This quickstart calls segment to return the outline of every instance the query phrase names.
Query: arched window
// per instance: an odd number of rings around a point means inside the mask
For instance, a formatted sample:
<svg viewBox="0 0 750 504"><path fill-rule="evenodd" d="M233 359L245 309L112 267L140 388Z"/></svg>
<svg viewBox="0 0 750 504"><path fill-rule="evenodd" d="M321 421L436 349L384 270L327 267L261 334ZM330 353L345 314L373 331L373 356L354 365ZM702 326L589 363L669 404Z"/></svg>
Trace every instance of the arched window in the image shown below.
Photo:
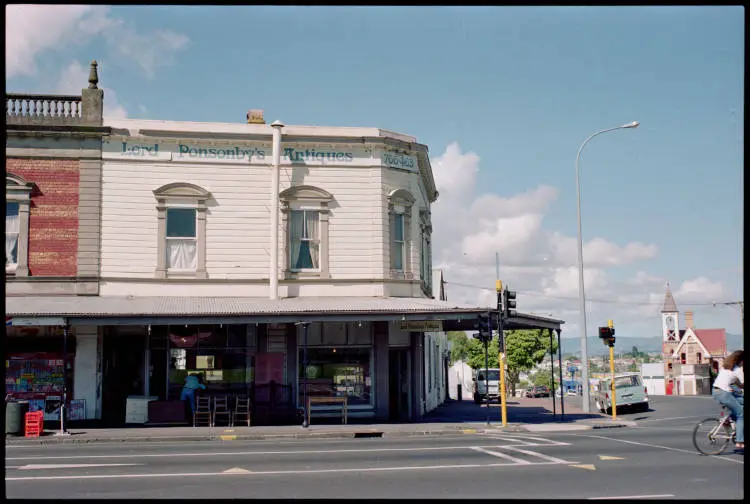
<svg viewBox="0 0 750 504"><path fill-rule="evenodd" d="M6 275L21 276L28 276L28 254L30 195L33 187L32 183L25 181L22 177L7 173L6 178L6 211L5 224L6 240L5 244L6 256Z"/></svg>
<svg viewBox="0 0 750 504"><path fill-rule="evenodd" d="M283 271L283 278L297 278L307 276L329 278L329 256L328 248L329 226L329 205L333 200L333 196L325 190L316 187L304 185L290 187L279 194L282 214L282 228L285 234L285 238L282 242L282 255L285 259L285 265Z"/></svg>
<svg viewBox="0 0 750 504"><path fill-rule="evenodd" d="M155 276L161 278L178 276L200 278L207 278L206 265L206 202L212 195L206 190L193 184L176 182L165 185L153 191L157 201L158 231L158 255Z"/></svg>

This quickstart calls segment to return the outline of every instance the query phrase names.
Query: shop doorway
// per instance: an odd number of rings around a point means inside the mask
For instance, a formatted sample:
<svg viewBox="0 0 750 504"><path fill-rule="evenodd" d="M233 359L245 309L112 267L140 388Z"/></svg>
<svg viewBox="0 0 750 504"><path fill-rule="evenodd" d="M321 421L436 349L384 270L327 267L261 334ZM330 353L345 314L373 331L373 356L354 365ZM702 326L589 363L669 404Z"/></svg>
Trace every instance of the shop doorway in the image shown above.
<svg viewBox="0 0 750 504"><path fill-rule="evenodd" d="M144 335L126 335L118 334L109 328L105 328L102 343L102 423L107 426L119 426L125 424L126 404L127 397L131 395L143 395L144 391L143 381L144 375L143 367L144 363L144 354L146 339Z"/></svg>
<svg viewBox="0 0 750 504"><path fill-rule="evenodd" d="M409 357L410 351L407 349L391 349L389 352L389 420L394 421L402 422L411 420L410 395L410 361Z"/></svg>

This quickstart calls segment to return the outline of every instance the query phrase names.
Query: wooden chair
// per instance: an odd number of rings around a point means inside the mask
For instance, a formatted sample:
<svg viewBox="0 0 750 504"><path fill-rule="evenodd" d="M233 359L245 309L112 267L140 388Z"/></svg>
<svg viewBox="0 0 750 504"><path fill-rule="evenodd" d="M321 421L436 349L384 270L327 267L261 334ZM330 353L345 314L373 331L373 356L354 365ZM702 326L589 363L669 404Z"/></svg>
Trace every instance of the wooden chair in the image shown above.
<svg viewBox="0 0 750 504"><path fill-rule="evenodd" d="M196 396L196 405L195 410L193 413L193 426L196 427L199 420L205 419L207 422L209 427L213 427L213 420L211 408L211 397L206 397Z"/></svg>
<svg viewBox="0 0 750 504"><path fill-rule="evenodd" d="M249 427L251 422L250 401L249 397L243 396L237 396L236 401L233 422L234 425L238 417L242 417L246 419L247 425Z"/></svg>
<svg viewBox="0 0 750 504"><path fill-rule="evenodd" d="M233 424L232 419L232 413L228 405L228 398L225 396L218 396L214 398L213 411L213 425L217 424L216 423L217 416L226 416L227 420L227 424L230 428Z"/></svg>

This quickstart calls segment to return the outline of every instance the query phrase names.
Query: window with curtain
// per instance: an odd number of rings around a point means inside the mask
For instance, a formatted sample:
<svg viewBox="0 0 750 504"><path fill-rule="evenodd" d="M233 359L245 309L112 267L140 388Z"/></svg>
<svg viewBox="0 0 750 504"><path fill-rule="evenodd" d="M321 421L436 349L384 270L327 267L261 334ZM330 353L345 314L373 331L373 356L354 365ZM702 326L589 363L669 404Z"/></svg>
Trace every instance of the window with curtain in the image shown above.
<svg viewBox="0 0 750 504"><path fill-rule="evenodd" d="M196 209L183 208L169 208L166 212L166 240L167 266L170 269L181 270L196 270L197 264Z"/></svg>
<svg viewBox="0 0 750 504"><path fill-rule="evenodd" d="M6 267L17 265L18 255L19 223L19 204L14 202L12 203L6 203L6 219L5 223L6 243Z"/></svg>
<svg viewBox="0 0 750 504"><path fill-rule="evenodd" d="M402 214L394 213L392 219L393 237L391 266L393 270L402 271L404 270L404 253L405 249L404 228L404 215Z"/></svg>
<svg viewBox="0 0 750 504"><path fill-rule="evenodd" d="M319 246L320 242L319 215L319 211L303 210L290 211L289 231L290 239L290 266L292 270L316 270L320 268L319 259Z"/></svg>

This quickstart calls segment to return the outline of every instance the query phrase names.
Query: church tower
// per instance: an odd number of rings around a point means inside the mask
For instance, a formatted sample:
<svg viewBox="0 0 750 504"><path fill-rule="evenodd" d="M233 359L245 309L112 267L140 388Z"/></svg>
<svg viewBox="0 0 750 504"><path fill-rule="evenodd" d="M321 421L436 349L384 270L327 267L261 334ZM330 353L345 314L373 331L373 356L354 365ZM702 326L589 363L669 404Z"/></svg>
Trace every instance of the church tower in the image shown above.
<svg viewBox="0 0 750 504"><path fill-rule="evenodd" d="M664 303L661 311L662 321L662 335L664 344L674 342L675 344L679 343L679 316L678 318L679 313L671 291L669 282L667 282Z"/></svg>
<svg viewBox="0 0 750 504"><path fill-rule="evenodd" d="M673 376L672 364L673 353L680 341L679 322L679 313L673 295L672 295L669 282L667 282L664 302L661 310L662 326L662 348L663 358L665 365L665 377L668 383Z"/></svg>

